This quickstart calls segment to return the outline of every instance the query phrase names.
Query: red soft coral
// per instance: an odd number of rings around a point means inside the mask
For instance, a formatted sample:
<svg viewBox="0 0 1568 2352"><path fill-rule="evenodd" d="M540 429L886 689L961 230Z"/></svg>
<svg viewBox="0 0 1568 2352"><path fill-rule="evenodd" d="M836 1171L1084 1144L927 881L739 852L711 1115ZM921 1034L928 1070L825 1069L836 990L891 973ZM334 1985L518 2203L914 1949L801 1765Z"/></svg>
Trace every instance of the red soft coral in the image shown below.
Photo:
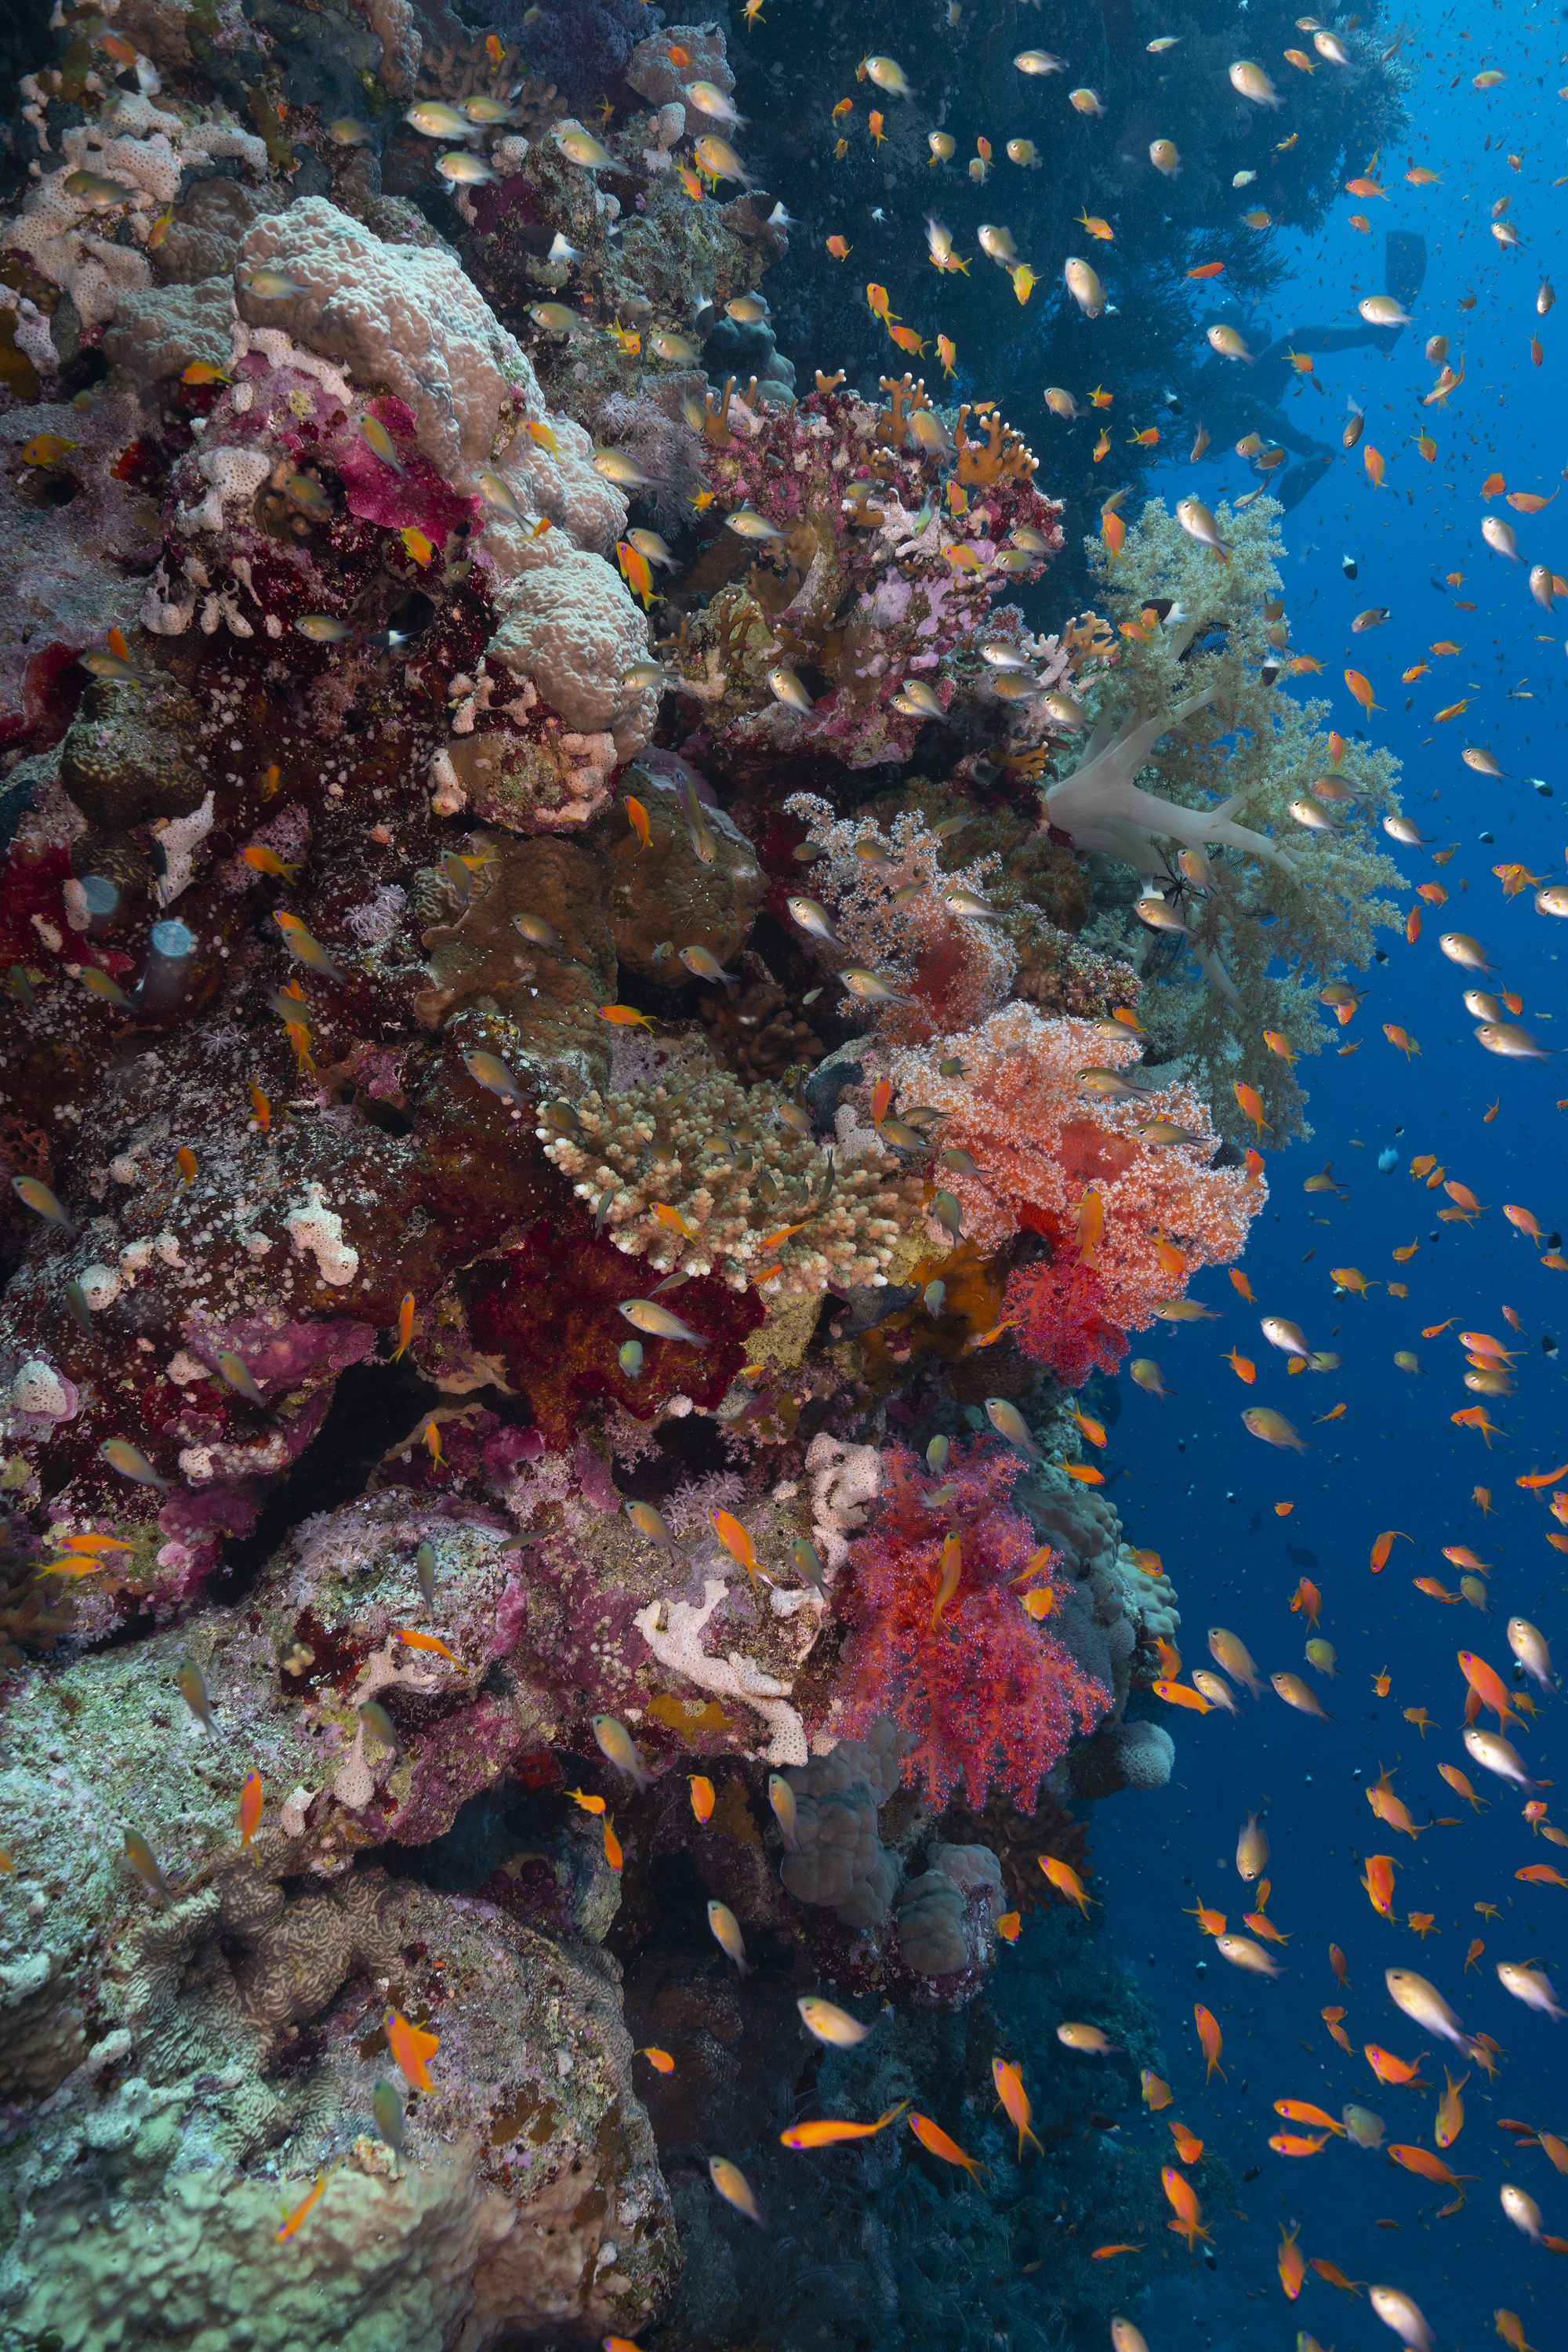
<svg viewBox="0 0 1568 2352"><path fill-rule="evenodd" d="M1048 1366L1065 1389L1082 1388L1095 1369L1115 1373L1127 1345L1127 1336L1104 1312L1105 1285L1093 1267L1062 1255L1018 1268L1010 1276L1005 1296L1005 1316L1012 1320L1017 1343L1026 1355Z"/></svg>
<svg viewBox="0 0 1568 2352"><path fill-rule="evenodd" d="M1111 1705L1109 1693L1083 1673L1059 1642L1026 1613L1016 1582L1039 1548L1028 1522L1006 1505L1020 1466L1013 1454L980 1441L952 1453L941 1479L957 1491L939 1513L927 1509L924 1497L936 1485L910 1451L895 1444L883 1454L882 1499L874 1530L853 1544L853 1626L845 1662L851 1690L839 1731L856 1738L880 1714L889 1715L916 1738L904 1776L923 1782L930 1801L940 1808L961 1782L977 1810L994 1787L1005 1789L1026 1811L1035 1804L1040 1783L1077 1730L1088 1732ZM944 1541L951 1528L963 1538L963 1570L957 1591L938 1616L936 1607ZM1032 1583L1046 1590L1061 1563L1047 1552Z"/></svg>

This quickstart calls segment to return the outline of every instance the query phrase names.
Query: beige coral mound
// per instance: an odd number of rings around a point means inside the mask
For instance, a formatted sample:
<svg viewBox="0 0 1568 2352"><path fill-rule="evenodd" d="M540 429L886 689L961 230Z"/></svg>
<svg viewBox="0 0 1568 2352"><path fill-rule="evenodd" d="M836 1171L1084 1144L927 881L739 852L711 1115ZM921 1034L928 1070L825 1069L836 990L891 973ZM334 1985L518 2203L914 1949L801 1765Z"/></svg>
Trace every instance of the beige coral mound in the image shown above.
<svg viewBox="0 0 1568 2352"><path fill-rule="evenodd" d="M1106 1101L1085 1094L1079 1076L1085 1068L1117 1068L1137 1083L1138 1044L1101 1036L1093 1024L1067 1017L1047 1018L1016 1003L965 1034L943 1039L928 1051L897 1049L889 1058L897 1097L942 1110L942 1146L965 1151L983 1171L977 1176L944 1172L943 1179L961 1202L964 1237L989 1250L1019 1230L1026 1204L1046 1212L1061 1232L1073 1233L1088 1191L1101 1195L1103 1223L1091 1259L1105 1286L1105 1314L1123 1331L1147 1327L1154 1304L1177 1295L1191 1270L1238 1257L1265 1192L1240 1169L1211 1165L1220 1141L1207 1106L1191 1085L1180 1080L1131 1098ZM1197 1138L1194 1143L1154 1145L1141 1140L1137 1129L1155 1120L1170 1121ZM1173 1272L1159 1255L1161 1242L1180 1250L1185 1268ZM963 1062L963 1077L942 1077L939 1064L953 1057Z"/></svg>
<svg viewBox="0 0 1568 2352"><path fill-rule="evenodd" d="M618 1094L588 1093L574 1107L578 1126L565 1136L544 1125L537 1130L549 1156L573 1181L576 1194L602 1210L605 1234L624 1254L646 1258L658 1273L718 1274L737 1290L772 1276L765 1297L824 1291L828 1285L880 1285L900 1236L916 1224L922 1184L900 1173L880 1149L837 1162L778 1117L790 1098L772 1085L747 1086L723 1073L685 1087L663 1083Z"/></svg>

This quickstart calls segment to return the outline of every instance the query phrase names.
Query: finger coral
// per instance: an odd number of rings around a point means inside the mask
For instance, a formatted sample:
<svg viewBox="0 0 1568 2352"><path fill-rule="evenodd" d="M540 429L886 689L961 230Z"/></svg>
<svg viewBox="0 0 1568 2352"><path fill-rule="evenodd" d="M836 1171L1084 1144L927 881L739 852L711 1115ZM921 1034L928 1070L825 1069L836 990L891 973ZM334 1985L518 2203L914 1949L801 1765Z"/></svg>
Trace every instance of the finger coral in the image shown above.
<svg viewBox="0 0 1568 2352"><path fill-rule="evenodd" d="M1016 1457L981 1440L952 1451L942 1475L950 1496L933 1511L927 1499L934 1490L913 1453L895 1444L882 1454L881 1501L871 1530L852 1543L851 1633L845 1661L849 1695L835 1727L855 1738L884 1714L914 1738L904 1777L922 1784L929 1801L940 1807L961 1784L972 1807L984 1808L990 1790L1004 1787L1026 1811L1075 1731L1088 1732L1111 1705L1110 1691L1083 1673L1052 1633L1024 1612L1018 1581L1039 1550L1030 1524L1007 1501L1018 1470ZM1060 1562L1048 1551L1031 1582L1054 1596ZM952 1537L959 1542L962 1564L955 1590L945 1593Z"/></svg>
<svg viewBox="0 0 1568 2352"><path fill-rule="evenodd" d="M993 1249L1020 1229L1038 1233L1053 1244L1054 1257L1016 1275L1008 1308L1023 1314L1020 1340L1070 1384L1097 1364L1114 1370L1128 1331L1146 1326L1157 1303L1177 1296L1191 1270L1237 1257L1267 1192L1239 1169L1212 1165L1219 1142L1207 1106L1184 1080L1119 1097L1086 1094L1079 1081L1083 1070L1127 1071L1139 1056L1135 1039L1104 1036L1094 1024L1065 1017L1045 1019L1025 1004L1012 1004L976 1029L928 1049L895 1048L889 1066L898 1097L942 1110L942 1147L966 1153L981 1172L942 1171L960 1202L965 1237ZM1138 1130L1154 1121L1170 1122L1195 1139L1158 1145L1142 1140ZM940 1063L959 1060L963 1075L942 1076Z"/></svg>

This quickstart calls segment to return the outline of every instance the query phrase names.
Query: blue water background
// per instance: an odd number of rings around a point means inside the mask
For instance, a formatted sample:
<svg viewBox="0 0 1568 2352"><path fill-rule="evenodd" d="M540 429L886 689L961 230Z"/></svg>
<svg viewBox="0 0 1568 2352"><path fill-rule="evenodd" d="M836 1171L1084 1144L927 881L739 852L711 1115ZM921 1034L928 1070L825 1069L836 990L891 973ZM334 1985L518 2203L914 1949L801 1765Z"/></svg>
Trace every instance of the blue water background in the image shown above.
<svg viewBox="0 0 1568 2352"><path fill-rule="evenodd" d="M1518 1866L1568 1855L1530 1832L1519 1793L1477 1769L1462 1749L1461 1645L1508 1671L1505 1619L1524 1613L1568 1656L1562 1601L1568 1563L1544 1541L1556 1521L1515 1478L1568 1459L1563 1365L1542 1355L1542 1335L1568 1339L1568 1283L1501 1214L1509 1201L1568 1231L1568 1061L1509 1063L1482 1052L1460 998L1469 981L1436 947L1448 927L1479 938L1542 1044L1568 1045L1559 965L1567 929L1536 914L1531 891L1505 901L1494 864L1565 877L1561 693L1568 612L1542 613L1526 587L1531 562L1568 570L1568 497L1533 519L1479 498L1485 475L1549 495L1568 458L1568 305L1537 316L1536 286L1552 273L1568 155L1562 28L1543 8L1457 11L1415 27L1411 145L1379 160L1387 203L1344 197L1321 237L1295 240L1295 286L1265 306L1277 332L1300 318L1352 322L1355 299L1382 289L1382 232L1405 226L1427 239L1427 278L1394 352L1326 356L1288 412L1335 446L1352 394L1388 469L1376 490L1356 448L1284 520L1292 647L1320 656L1337 725L1352 738L1367 725L1341 679L1362 669L1385 708L1370 723L1405 762L1404 805L1451 860L1399 852L1409 884L1438 878L1450 893L1413 947L1392 932L1356 1018L1303 1070L1314 1137L1268 1159L1271 1195L1246 1257L1256 1308L1216 1272L1193 1286L1225 1319L1144 1335L1176 1397L1163 1408L1124 1379L1111 1450L1128 1467L1114 1489L1130 1539L1161 1550L1179 1589L1185 1663L1205 1664L1211 1623L1239 1633L1265 1673L1288 1667L1321 1689L1331 1725L1243 1696L1240 1718L1172 1717L1179 1760L1169 1790L1098 1806L1091 1832L1107 1928L1160 2013L1179 2116L1244 2172L1246 2221L1222 2217L1214 2273L1173 2239L1170 2272L1139 2317L1151 2346L1291 2346L1305 2328L1326 2347L1394 2343L1369 2310L1313 2276L1291 2305L1274 2270L1280 2226L1300 2221L1302 2251L1415 2295L1444 2346L1490 2343L1499 2305L1519 2312L1532 2347L1563 2345L1566 2271L1506 2221L1497 2191L1514 2179L1538 2200L1547 2230L1568 2235L1568 2181L1496 2127L1503 2115L1568 2131L1568 2032L1507 1996L1493 1963L1536 1959L1568 1984L1568 1891L1516 1884ZM1436 2095L1378 2084L1358 2053L1373 2041L1409 2057L1428 2040L1392 2007L1382 1971L1415 1967L1508 2052L1493 2086L1472 2067L1454 2169L1477 2175L1457 2216L1436 2218L1451 2195L1340 2139L1309 2162L1269 2153L1276 2096L1373 2106L1394 2140L1431 2143ZM1234 1864L1237 1828L1261 1806L1272 1850L1270 1914L1293 1937L1277 1985L1227 1969L1183 1906L1252 1907ZM1449 1416L1471 1403L1457 1331L1473 1327L1519 1346L1518 1394L1488 1407L1506 1434L1488 1445ZM1287 1606L1304 1568L1292 1552L1310 1553L1342 1679L1323 1685L1301 1655L1307 1627ZM1492 1621L1415 1592L1416 1575L1458 1586L1442 1546L1468 1544L1491 1565ZM1293 1376L1258 1330L1260 1313L1285 1314L1344 1360L1335 1374ZM1397 1912L1433 1911L1438 1931L1424 1939L1373 1915L1352 1856L1394 1852ZM1218 451L1195 469L1181 455L1152 486L1215 501L1252 487L1244 461ZM1409 1161L1431 1152L1488 1206L1472 1227L1442 1223ZM1459 1816L1413 1843L1375 1822L1363 1792L1384 1764L1416 1818ZM1282 1410L1312 1444L1306 1456L1265 1448L1244 1432L1239 1413L1253 1402ZM1191 2021L1196 1999L1220 2015L1231 2081L1205 2091ZM1422 347L1443 331L1468 376L1447 407L1421 405L1437 375ZM1558 1704L1519 1745L1542 1777L1562 1776ZM1346 1264L1410 1295L1336 1296L1329 1269ZM1484 512L1513 523L1523 561L1511 566L1480 540ZM1440 1759L1460 1765L1490 1805L1479 1818L1437 1777ZM1524 244L1508 254L1489 235L1492 205L1505 195ZM1466 743L1489 746L1509 780L1484 780L1461 764ZM1373 1537L1391 1526L1409 1530L1379 1577L1368 1570ZM1357 2057L1333 2046L1319 2011L1340 2000ZM1409 1063L1382 1034L1384 1021L1405 1026L1422 1051ZM1301 1189L1328 1160L1349 1199ZM1231 1346L1258 1362L1252 1390L1223 1360ZM1408 186L1407 158L1438 171L1442 186ZM1391 621L1352 637L1352 616L1381 604ZM1349 1992L1331 1974L1331 1940L1349 1957ZM1431 714L1469 692L1469 711L1440 726ZM1424 1740L1402 1710L1426 1706L1436 1723ZM1495 65L1508 80L1479 94L1471 77ZM1163 2115L1131 2128L1169 2145ZM1399 1349L1420 1356L1419 1380L1394 1366ZM1423 428L1439 444L1430 466L1414 445ZM1463 1968L1475 1935L1487 1944L1479 1969ZM1476 1484L1491 1488L1490 1519L1471 1500ZM1265 174L1236 202L1268 201Z"/></svg>

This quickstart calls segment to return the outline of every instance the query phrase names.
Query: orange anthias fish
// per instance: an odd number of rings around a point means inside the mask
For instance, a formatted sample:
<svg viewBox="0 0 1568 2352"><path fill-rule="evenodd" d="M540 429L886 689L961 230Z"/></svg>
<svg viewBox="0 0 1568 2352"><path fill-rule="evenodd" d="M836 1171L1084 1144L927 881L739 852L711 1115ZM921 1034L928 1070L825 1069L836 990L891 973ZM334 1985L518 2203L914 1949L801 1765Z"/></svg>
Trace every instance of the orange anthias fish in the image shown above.
<svg viewBox="0 0 1568 2352"><path fill-rule="evenodd" d="M393 1637L410 1648L438 1654L456 1664L459 1663L455 1654L439 1637L416 1630L403 1629L397 1632Z"/></svg>
<svg viewBox="0 0 1568 2352"><path fill-rule="evenodd" d="M1393 1793L1389 1771L1383 1769L1376 1783L1368 1786L1365 1791L1368 1802L1377 1818L1392 1828L1415 1839L1422 1833L1412 1819L1405 1805Z"/></svg>
<svg viewBox="0 0 1568 2352"><path fill-rule="evenodd" d="M1364 2054L1368 2064L1379 2081L1390 2084L1425 2086L1418 2072L1424 2053L1413 2062L1406 2062L1374 2044L1364 2045Z"/></svg>
<svg viewBox="0 0 1568 2352"><path fill-rule="evenodd" d="M625 798L625 804L629 821L644 851L651 845L651 835L649 818L645 805L634 796L627 794Z"/></svg>
<svg viewBox="0 0 1568 2352"><path fill-rule="evenodd" d="M1350 2280L1339 2266L1323 2258L1311 2258L1310 2267L1332 2286L1359 2297L1361 2285Z"/></svg>
<svg viewBox="0 0 1568 2352"><path fill-rule="evenodd" d="M1168 2126L1173 2137L1179 2159L1184 2165L1190 2166L1201 2161L1204 2152L1205 2143L1182 2122L1172 2120Z"/></svg>
<svg viewBox="0 0 1568 2352"><path fill-rule="evenodd" d="M439 2046L438 2037L421 2029L393 2008L386 2012L384 2024L394 2060L408 2082L415 2087L426 2094L433 2093L435 2086L428 2071L427 2061L437 2053Z"/></svg>
<svg viewBox="0 0 1568 2352"><path fill-rule="evenodd" d="M1405 1531L1395 1530L1384 1531L1373 1541L1371 1555L1371 1565L1373 1572L1380 1572L1386 1564L1391 1553L1393 1541L1396 1538L1414 1541Z"/></svg>
<svg viewBox="0 0 1568 2352"><path fill-rule="evenodd" d="M1022 2083L1020 2068L1015 2063L993 2058L993 2077L998 2098L1009 2119L1018 2131L1018 2163L1022 2165L1025 2137L1030 2139L1042 2157L1045 2151L1030 2126L1032 2105Z"/></svg>
<svg viewBox="0 0 1568 2352"><path fill-rule="evenodd" d="M624 1865L624 1852L615 1832L612 1821L606 1816L604 1824L604 1848L606 1863L613 1872L620 1872Z"/></svg>
<svg viewBox="0 0 1568 2352"><path fill-rule="evenodd" d="M1269 2137L1268 2145L1273 2152L1288 2158L1307 2158L1320 2154L1327 2144L1328 2135L1303 2136L1289 2134L1279 2134Z"/></svg>
<svg viewBox="0 0 1568 2352"><path fill-rule="evenodd" d="M1087 1919L1089 1901L1098 1899L1089 1897L1077 1872L1068 1864L1056 1857L1041 1855L1039 1859L1040 1866L1051 1885L1067 1899L1076 1903Z"/></svg>
<svg viewBox="0 0 1568 2352"><path fill-rule="evenodd" d="M781 2134L781 2144L794 2150L808 2151L877 2134L896 2119L910 2103L905 2099L869 2124L827 2118L792 2126Z"/></svg>
<svg viewBox="0 0 1568 2352"><path fill-rule="evenodd" d="M1307 1612L1309 1623L1315 1629L1318 1624L1322 1598L1320 1589L1307 1578L1302 1577L1289 1604L1292 1613Z"/></svg>
<svg viewBox="0 0 1568 2352"><path fill-rule="evenodd" d="M1405 2144L1392 2144L1385 2148L1384 2154L1391 2161L1427 2180L1447 2186L1458 2187L1462 2179L1474 2179L1475 2176L1458 2176L1442 2158L1418 2146Z"/></svg>
<svg viewBox="0 0 1568 2352"><path fill-rule="evenodd" d="M712 1782L704 1775L689 1776L689 1784L691 1806L696 1819L703 1825L710 1819L715 1807L716 1796Z"/></svg>
<svg viewBox="0 0 1568 2352"><path fill-rule="evenodd" d="M252 1845L252 1840L263 1811L263 1784L259 1772L254 1770L248 1775L242 1790L238 1815L242 1847L251 1846L253 1859L259 1861Z"/></svg>
<svg viewBox="0 0 1568 2352"><path fill-rule="evenodd" d="M1173 2095L1171 2086L1145 2067L1141 2074L1142 2097L1152 2112L1156 2112L1172 2103Z"/></svg>
<svg viewBox="0 0 1568 2352"><path fill-rule="evenodd" d="M275 2232L275 2242L283 2242L292 2237L302 2225L311 2210L323 2195L327 2185L327 2177L324 2171L319 2174L313 2188L300 2205L289 2214Z"/></svg>
<svg viewBox="0 0 1568 2352"><path fill-rule="evenodd" d="M928 2150L945 2162L966 2168L978 2182L984 2168L978 2160L967 2155L947 2133L931 2118L912 2110L909 2117L911 2130Z"/></svg>
<svg viewBox="0 0 1568 2352"><path fill-rule="evenodd" d="M1278 2255L1278 2268L1281 2284L1288 2299L1294 2301L1300 2297L1305 2279L1305 2263L1297 2242L1300 2224L1287 2231L1281 2224L1281 2241Z"/></svg>
<svg viewBox="0 0 1568 2352"><path fill-rule="evenodd" d="M390 1360L395 1362L406 1352L412 1336L415 1310L415 1295L411 1292L405 1296L400 1308L398 1323L398 1344Z"/></svg>
<svg viewBox="0 0 1568 2352"><path fill-rule="evenodd" d="M1394 1890L1394 1873L1396 1865L1392 1856L1368 1855L1365 1859L1365 1873L1361 1882L1374 1909L1382 1916L1390 1916Z"/></svg>
<svg viewBox="0 0 1568 2352"><path fill-rule="evenodd" d="M1321 2011L1321 2014L1333 2039L1347 2054L1353 2054L1353 2050L1342 2021L1347 2012L1341 2007L1326 2007Z"/></svg>
<svg viewBox="0 0 1568 2352"><path fill-rule="evenodd" d="M1201 2209L1196 2196L1189 2182L1172 2167L1164 2167L1161 2174L1162 2185L1167 2199L1173 2210L1174 2218L1166 2225L1173 2233L1184 2236L1191 2251L1200 2238L1212 2242L1211 2234L1202 2224Z"/></svg>
<svg viewBox="0 0 1568 2352"><path fill-rule="evenodd" d="M1251 1303L1256 1303L1247 1276L1240 1268L1231 1268L1229 1274L1229 1277L1234 1286L1244 1299Z"/></svg>
<svg viewBox="0 0 1568 2352"><path fill-rule="evenodd" d="M1223 2048L1223 2036L1217 2021L1210 2011L1201 2004L1194 2004L1194 2013L1201 2045L1207 2063L1206 2084L1217 2069L1226 2080L1229 2080L1219 2062Z"/></svg>
<svg viewBox="0 0 1568 2352"><path fill-rule="evenodd" d="M1339 2136L1345 2136L1345 2126L1320 2108L1307 2102L1289 2099L1279 2099L1273 2103L1275 2112L1289 2121L1308 2126L1313 2129Z"/></svg>
<svg viewBox="0 0 1568 2352"><path fill-rule="evenodd" d="M1194 1916L1198 1923L1202 1933L1216 1937L1226 1932L1226 1916L1225 1913L1202 1905L1201 1901L1185 1915Z"/></svg>
<svg viewBox="0 0 1568 2352"><path fill-rule="evenodd" d="M1457 1656L1462 1671L1483 1707L1498 1714L1500 1733L1510 1720L1522 1724L1522 1719L1512 1701L1512 1696L1495 1671L1483 1660L1467 1651L1460 1651Z"/></svg>

